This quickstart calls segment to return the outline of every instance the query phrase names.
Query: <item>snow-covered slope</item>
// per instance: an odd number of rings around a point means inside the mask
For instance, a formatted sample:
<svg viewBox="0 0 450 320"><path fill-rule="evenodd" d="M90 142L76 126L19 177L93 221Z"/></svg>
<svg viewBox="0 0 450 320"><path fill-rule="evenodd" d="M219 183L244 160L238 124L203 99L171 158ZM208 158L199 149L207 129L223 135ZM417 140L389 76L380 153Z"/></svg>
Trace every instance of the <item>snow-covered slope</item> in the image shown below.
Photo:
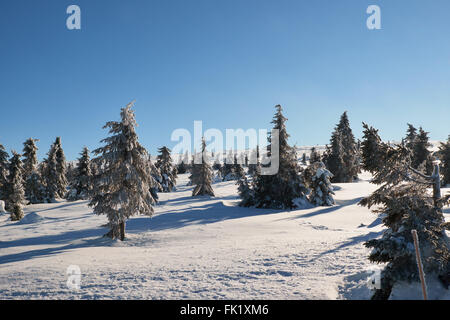
<svg viewBox="0 0 450 320"><path fill-rule="evenodd" d="M379 236L382 230L380 220L366 209L357 205L358 201L376 188L368 182L369 177L365 175L359 183L335 184L337 206L290 211L262 210L237 207L237 191L233 181L213 184L217 197L191 197L192 187L186 187L187 175L181 175L176 193L160 194L161 201L153 218L138 216L128 221L126 242L114 241L101 237L107 230L103 226L106 222L105 216L94 216L86 201L53 203L27 206L26 211L42 218L25 225L8 221L8 215L0 216L0 299L270 299L367 299L370 294L366 281L370 264L367 259L368 251L362 244L367 239ZM78 291L67 288L67 269L72 264L81 268L81 287Z"/></svg>

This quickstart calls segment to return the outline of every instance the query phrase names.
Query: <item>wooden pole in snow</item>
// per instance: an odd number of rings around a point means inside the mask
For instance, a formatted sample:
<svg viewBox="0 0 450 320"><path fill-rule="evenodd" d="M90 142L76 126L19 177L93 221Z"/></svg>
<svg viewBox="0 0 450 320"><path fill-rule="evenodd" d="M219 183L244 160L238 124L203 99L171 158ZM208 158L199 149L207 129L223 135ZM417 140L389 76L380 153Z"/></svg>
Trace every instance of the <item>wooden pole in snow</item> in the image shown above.
<svg viewBox="0 0 450 320"><path fill-rule="evenodd" d="M419 243L417 231L416 230L412 230L411 232L413 237L416 255L416 259L420 278L422 287L422 291L424 299L424 300L428 300L427 293L427 289L425 281L425 277L424 275L422 261L421 259Z"/></svg>

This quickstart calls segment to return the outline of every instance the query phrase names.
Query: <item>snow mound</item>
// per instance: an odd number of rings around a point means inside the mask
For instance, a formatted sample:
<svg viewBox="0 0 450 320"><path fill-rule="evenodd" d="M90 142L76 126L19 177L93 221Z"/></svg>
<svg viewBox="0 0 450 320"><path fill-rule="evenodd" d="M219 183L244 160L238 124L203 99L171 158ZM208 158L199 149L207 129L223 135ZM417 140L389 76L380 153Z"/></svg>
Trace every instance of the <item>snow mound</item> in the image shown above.
<svg viewBox="0 0 450 320"><path fill-rule="evenodd" d="M39 213L33 212L28 214L18 222L20 223L18 224L31 224L40 222L44 220L45 219L38 214Z"/></svg>
<svg viewBox="0 0 450 320"><path fill-rule="evenodd" d="M423 297L421 285L419 282L413 282L411 283L403 282L394 285L390 298L390 300L423 300ZM428 300L450 300L450 290L445 289L443 285L437 280L433 278L429 280L426 277Z"/></svg>

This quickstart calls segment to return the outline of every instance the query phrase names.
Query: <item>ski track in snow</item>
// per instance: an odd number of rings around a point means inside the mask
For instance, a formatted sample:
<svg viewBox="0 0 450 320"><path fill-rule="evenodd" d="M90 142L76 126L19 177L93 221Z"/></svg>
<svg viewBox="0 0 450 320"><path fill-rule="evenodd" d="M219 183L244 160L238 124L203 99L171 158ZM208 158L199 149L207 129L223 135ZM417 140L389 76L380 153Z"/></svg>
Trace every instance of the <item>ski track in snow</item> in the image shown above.
<svg viewBox="0 0 450 320"><path fill-rule="evenodd" d="M192 187L186 187L187 175L180 175L177 192L160 194L160 201L152 218L141 216L134 217L127 222L127 239L123 242L102 238L107 231L103 226L106 222L106 217L94 215L85 201L32 205L25 208L26 214L34 212L44 219L34 223L22 224L8 221L8 214L0 217L0 299L367 299L371 294L365 283L369 275L368 249L363 246L364 241L380 236L383 229L380 220L368 210L357 205L358 201L377 188L368 182L369 177L365 174L360 182L348 184L336 184L336 206L289 211L238 208L237 188L234 181L213 184L216 197L191 197ZM70 265L78 265L81 269L81 288L77 291L68 289L66 269Z"/></svg>

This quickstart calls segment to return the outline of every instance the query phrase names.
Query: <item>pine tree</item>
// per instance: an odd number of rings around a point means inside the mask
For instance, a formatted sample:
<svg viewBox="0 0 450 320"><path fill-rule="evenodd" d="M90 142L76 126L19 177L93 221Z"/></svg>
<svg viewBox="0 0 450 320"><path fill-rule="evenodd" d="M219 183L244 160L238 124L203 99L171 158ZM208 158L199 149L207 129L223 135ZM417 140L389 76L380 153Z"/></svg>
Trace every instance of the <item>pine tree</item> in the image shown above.
<svg viewBox="0 0 450 320"><path fill-rule="evenodd" d="M11 212L11 221L18 221L22 219L24 214L23 211L23 206L25 203L25 195L23 175L24 168L19 154L14 151L12 153L12 158L10 159L9 172L8 182L9 186L9 195L7 205L8 210Z"/></svg>
<svg viewBox="0 0 450 320"><path fill-rule="evenodd" d="M244 207L249 207L254 205L255 203L255 199L254 192L251 188L248 181L247 177L244 175L239 179L237 183L238 185L238 191L241 201L238 205Z"/></svg>
<svg viewBox="0 0 450 320"><path fill-rule="evenodd" d="M422 163L425 167L426 173L430 174L434 165L432 165L431 152L427 149L432 146L429 142L428 132L425 132L421 126L419 132L414 142L412 152L413 150L412 166L417 169Z"/></svg>
<svg viewBox="0 0 450 320"><path fill-rule="evenodd" d="M250 154L248 170L248 174L253 176L254 175L256 174L258 166L260 165L259 158L259 147L257 144L256 149L252 150L251 154Z"/></svg>
<svg viewBox="0 0 450 320"><path fill-rule="evenodd" d="M8 167L9 165L8 160L9 156L4 147L1 143L0 145L0 200L7 200L8 193L7 189L8 185Z"/></svg>
<svg viewBox="0 0 450 320"><path fill-rule="evenodd" d="M314 162L308 169L312 172L308 186L311 191L309 195L309 201L313 204L317 206L331 206L335 204L333 196L334 195L333 188L330 181L333 175L326 167L324 163L319 161L320 162Z"/></svg>
<svg viewBox="0 0 450 320"><path fill-rule="evenodd" d="M285 122L288 120L282 115L282 106L276 105L276 113L273 119L274 129L278 130L279 158L270 160L278 160L279 165L279 169L277 173L273 175L267 175L257 174L254 178L254 184L253 189L255 196L255 206L258 208L265 208L290 209L295 207L294 199L299 198L304 198L305 192L305 187L300 173L300 169L297 160L295 149L288 144L288 140L289 136L286 130ZM271 150L272 138L270 135L269 140L268 150Z"/></svg>
<svg viewBox="0 0 450 320"><path fill-rule="evenodd" d="M386 145L387 155L385 159L385 165L375 173L372 182L380 186L374 193L359 203L364 206L377 208L374 212L383 214L383 223L387 228L381 239L368 240L364 246L373 249L369 257L370 261L378 263L387 263L381 274L381 288L376 291L372 299L388 299L395 284L401 281L419 281L411 231L416 229L420 239L424 270L428 278L432 277L437 279L450 271L450 261L449 240L445 233L442 209L443 204L448 202L449 196L441 198L440 193L439 169L436 165L434 174L428 177L409 165L408 155L409 151L407 147L399 146L393 147ZM427 188L433 184L433 195L428 194Z"/></svg>
<svg viewBox="0 0 450 320"><path fill-rule="evenodd" d="M234 180L233 170L234 168L234 156L232 151L230 150L222 166L222 171L221 173L224 181Z"/></svg>
<svg viewBox="0 0 450 320"><path fill-rule="evenodd" d="M113 238L118 238L123 241L125 237L125 228L126 220L136 214L152 215L154 210L152 206L155 202L150 192L153 182L148 161L148 154L144 147L140 145L135 129L137 125L132 107L133 103L129 103L126 107L121 109L121 122L113 121L107 122L104 128L108 128L111 135L101 141L104 146L94 150L94 154L98 155L97 160L101 165L101 171L95 180L92 200L89 205L94 208L94 213L107 215L111 229L106 236Z"/></svg>
<svg viewBox="0 0 450 320"><path fill-rule="evenodd" d="M69 195L68 196L68 201L85 200L89 199L91 193L92 187L92 180L93 178L91 170L91 164L88 147L84 147L78 159L77 165L74 171L74 175L71 182Z"/></svg>
<svg viewBox="0 0 450 320"><path fill-rule="evenodd" d="M154 165L150 155L148 155L147 162L148 166L149 166L151 181L150 186L151 184L150 191L151 195L153 198L155 203L158 203L159 199L158 192L162 192L163 190L161 183L163 180L159 169Z"/></svg>
<svg viewBox="0 0 450 320"><path fill-rule="evenodd" d="M190 179L195 187L194 187L193 191L192 196L203 195L207 195L214 196L213 190L211 186L212 180L212 170L208 162L208 158L206 152L206 143L204 139L202 139L202 151L201 155L202 157L201 161L194 161L197 162L202 162L200 163L193 163L193 168L192 173Z"/></svg>
<svg viewBox="0 0 450 320"><path fill-rule="evenodd" d="M47 202L54 202L58 195L58 177L56 159L55 145L53 144L48 153L41 166L41 176L43 180L45 189L45 198Z"/></svg>
<svg viewBox="0 0 450 320"><path fill-rule="evenodd" d="M355 140L351 129L349 123L348 117L346 112L344 112L340 119L340 121L332 135L331 142L330 141L331 146L328 151L326 161L327 168L334 174L332 182L339 183L351 182L358 178L359 166L359 157Z"/></svg>
<svg viewBox="0 0 450 320"><path fill-rule="evenodd" d="M233 179L235 180L239 180L241 177L245 176L245 172L243 167L241 163L243 162L239 160L237 155L235 155L234 158L234 162L232 170Z"/></svg>
<svg viewBox="0 0 450 320"><path fill-rule="evenodd" d="M159 170L162 178L161 184L162 188L162 192L171 192L174 188L176 184L176 170L172 162L171 153L170 155L171 150L164 146L158 149L159 154L157 158L156 166Z"/></svg>
<svg viewBox="0 0 450 320"><path fill-rule="evenodd" d="M38 139L29 138L24 144L23 155L24 158L23 163L24 170L23 175L25 182L25 196L29 203L35 204L44 202L45 192L38 169L37 149L36 143Z"/></svg>
<svg viewBox="0 0 450 320"><path fill-rule="evenodd" d="M413 125L408 123L408 126L406 138L404 139L405 145L408 149L412 150L416 141L417 135L417 130Z"/></svg>
<svg viewBox="0 0 450 320"><path fill-rule="evenodd" d="M446 143L441 143L439 150L440 156L442 163L443 184L444 185L450 185L450 134Z"/></svg>
<svg viewBox="0 0 450 320"><path fill-rule="evenodd" d="M320 155L316 150L316 148L314 147L312 147L310 153L310 164L312 164L316 162L319 162L321 160Z"/></svg>
<svg viewBox="0 0 450 320"><path fill-rule="evenodd" d="M381 139L378 134L378 130L372 127L370 127L365 123L363 122L364 131L363 140L361 144L362 164L363 169L373 174L378 171L384 164L384 159L386 152L383 144Z"/></svg>
<svg viewBox="0 0 450 320"><path fill-rule="evenodd" d="M65 198L67 191L67 185L68 185L66 176L66 172L67 168L66 161L63 149L62 148L61 142L61 138L57 136L55 143L55 158L56 162L57 184L57 193L60 198Z"/></svg>
<svg viewBox="0 0 450 320"><path fill-rule="evenodd" d="M180 174L184 174L188 171L189 167L189 155L187 150L184 156L179 163L177 167L177 172Z"/></svg>

